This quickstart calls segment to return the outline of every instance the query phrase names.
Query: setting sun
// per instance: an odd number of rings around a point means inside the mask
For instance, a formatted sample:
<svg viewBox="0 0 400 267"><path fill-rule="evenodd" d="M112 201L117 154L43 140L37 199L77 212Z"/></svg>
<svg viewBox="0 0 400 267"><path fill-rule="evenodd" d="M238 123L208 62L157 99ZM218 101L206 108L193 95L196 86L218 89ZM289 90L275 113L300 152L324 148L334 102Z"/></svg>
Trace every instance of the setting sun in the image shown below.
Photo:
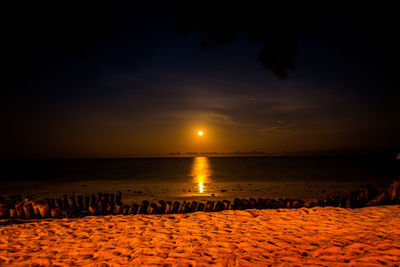
<svg viewBox="0 0 400 267"><path fill-rule="evenodd" d="M198 131L198 135L201 136L203 136L203 131Z"/></svg>

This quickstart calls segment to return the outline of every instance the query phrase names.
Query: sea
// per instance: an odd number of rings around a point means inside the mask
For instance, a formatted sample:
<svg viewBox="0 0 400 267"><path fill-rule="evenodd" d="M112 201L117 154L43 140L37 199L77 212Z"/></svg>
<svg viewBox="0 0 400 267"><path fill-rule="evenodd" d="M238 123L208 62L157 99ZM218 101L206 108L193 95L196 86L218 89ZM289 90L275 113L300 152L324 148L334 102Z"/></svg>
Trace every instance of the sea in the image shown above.
<svg viewBox="0 0 400 267"><path fill-rule="evenodd" d="M159 200L172 201L194 200L198 201L217 200L240 198L301 198L307 202L317 200L335 192L342 192L346 194L362 185L370 184L383 191L400 173L400 161L393 157L374 157L370 156L356 157L345 157L182 157L146 158L77 159L2 160L2 174L0 184L0 195L4 197L16 194L38 197L59 197L64 194L73 195L89 195L99 193L115 193L121 190L124 203L139 202L143 200L155 201Z"/></svg>

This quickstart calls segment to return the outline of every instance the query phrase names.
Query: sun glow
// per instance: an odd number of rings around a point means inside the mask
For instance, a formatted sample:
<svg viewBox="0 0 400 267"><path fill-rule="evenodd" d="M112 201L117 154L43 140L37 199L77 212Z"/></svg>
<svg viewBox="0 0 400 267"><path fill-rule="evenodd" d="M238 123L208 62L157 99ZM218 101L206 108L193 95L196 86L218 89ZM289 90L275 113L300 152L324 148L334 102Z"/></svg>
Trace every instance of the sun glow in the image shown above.
<svg viewBox="0 0 400 267"><path fill-rule="evenodd" d="M203 136L204 132L203 134L203 131L198 131L198 133L196 133L200 136Z"/></svg>

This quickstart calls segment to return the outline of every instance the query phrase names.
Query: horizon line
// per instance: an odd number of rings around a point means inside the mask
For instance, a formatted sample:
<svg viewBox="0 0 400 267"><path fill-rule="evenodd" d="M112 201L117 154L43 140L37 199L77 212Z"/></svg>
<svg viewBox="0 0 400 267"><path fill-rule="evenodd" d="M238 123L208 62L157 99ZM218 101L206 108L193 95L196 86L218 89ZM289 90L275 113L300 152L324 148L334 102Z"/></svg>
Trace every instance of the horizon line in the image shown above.
<svg viewBox="0 0 400 267"><path fill-rule="evenodd" d="M225 152L179 152L157 153L144 153L132 154L110 155L99 155L77 156L36 156L20 155L12 157L8 157L0 156L0 160L48 160L55 159L53 160L81 159L123 159L146 158L191 158L204 156L207 157L337 157L344 156L342 157L363 156L384 156L398 158L400 154L400 148L398 149L389 149L367 150L338 150L316 151L292 152L285 151L281 152L247 151Z"/></svg>

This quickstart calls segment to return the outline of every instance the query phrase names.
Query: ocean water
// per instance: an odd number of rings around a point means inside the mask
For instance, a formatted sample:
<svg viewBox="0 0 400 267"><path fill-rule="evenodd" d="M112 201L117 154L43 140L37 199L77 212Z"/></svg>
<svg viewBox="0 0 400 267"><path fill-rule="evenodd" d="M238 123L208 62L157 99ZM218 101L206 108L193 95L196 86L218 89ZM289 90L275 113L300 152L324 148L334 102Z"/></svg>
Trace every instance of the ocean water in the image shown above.
<svg viewBox="0 0 400 267"><path fill-rule="evenodd" d="M266 197L277 198L282 197L301 198L305 200L314 200L336 191L348 192L355 189L364 184L372 184L379 188L383 188L390 184L393 179L400 175L400 162L394 158L380 157L197 157L193 158L142 158L120 159L78 159L56 160L2 160L3 172L1 179L0 195L6 196L14 194L55 197L65 194L89 194L99 192L111 192L121 191L125 202L148 200L194 200L225 199L259 197Z"/></svg>

